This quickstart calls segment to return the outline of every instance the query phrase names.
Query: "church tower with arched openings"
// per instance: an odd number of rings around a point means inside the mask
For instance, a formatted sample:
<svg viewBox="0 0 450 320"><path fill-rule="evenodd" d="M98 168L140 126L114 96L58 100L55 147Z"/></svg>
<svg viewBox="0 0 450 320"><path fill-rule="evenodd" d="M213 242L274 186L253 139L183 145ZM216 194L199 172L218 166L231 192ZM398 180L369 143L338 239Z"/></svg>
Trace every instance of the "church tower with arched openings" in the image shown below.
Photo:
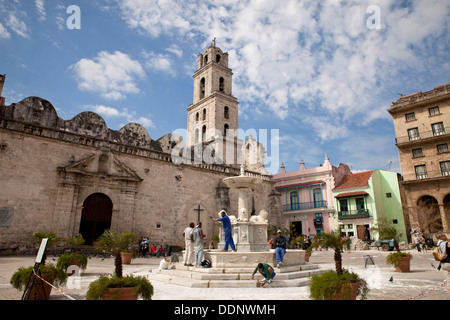
<svg viewBox="0 0 450 320"><path fill-rule="evenodd" d="M232 95L232 71L228 66L228 53L224 52L216 46L214 39L210 46L202 53L198 53L198 70L193 74L194 84L193 102L188 108L188 119L187 127L189 144L193 146L199 143L204 143L216 140L220 137L226 139L227 135L227 130L232 130L237 133L238 125L238 99Z"/></svg>

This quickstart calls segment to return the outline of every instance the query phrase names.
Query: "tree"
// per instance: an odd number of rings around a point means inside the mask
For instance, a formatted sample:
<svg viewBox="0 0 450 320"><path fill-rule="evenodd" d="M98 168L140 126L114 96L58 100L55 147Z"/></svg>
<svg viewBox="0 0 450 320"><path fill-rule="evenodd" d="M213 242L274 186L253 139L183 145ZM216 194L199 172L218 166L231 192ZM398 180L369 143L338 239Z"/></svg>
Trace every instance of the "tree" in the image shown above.
<svg viewBox="0 0 450 320"><path fill-rule="evenodd" d="M116 277L121 278L123 273L122 261L120 253L132 249L137 241L137 236L133 233L126 232L120 233L116 233L109 230L106 230L99 238L95 243L95 247L100 250L110 251L115 257L115 271Z"/></svg>
<svg viewBox="0 0 450 320"><path fill-rule="evenodd" d="M316 240L313 244L314 247L323 246L326 248L330 248L334 250L334 257L336 273L340 276L343 272L342 265L342 257L341 253L347 245L351 240L342 238L340 230L328 233L322 233L317 236Z"/></svg>

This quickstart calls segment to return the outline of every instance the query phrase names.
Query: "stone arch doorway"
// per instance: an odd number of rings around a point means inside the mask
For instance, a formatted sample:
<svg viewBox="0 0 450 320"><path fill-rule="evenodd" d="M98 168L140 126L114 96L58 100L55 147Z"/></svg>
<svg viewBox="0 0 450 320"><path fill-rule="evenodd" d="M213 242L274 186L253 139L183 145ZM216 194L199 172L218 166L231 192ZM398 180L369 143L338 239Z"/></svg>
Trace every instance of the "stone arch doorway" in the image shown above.
<svg viewBox="0 0 450 320"><path fill-rule="evenodd" d="M415 212L415 219L418 223L421 230L420 231L424 233L434 233L439 231L442 227L442 221L439 209L438 201L433 196L425 195L420 197L417 201L417 206Z"/></svg>
<svg viewBox="0 0 450 320"><path fill-rule="evenodd" d="M83 208L82 213L79 232L85 240L85 244L92 245L98 237L102 235L105 231L111 227L112 209L113 207L112 202L109 197L101 193L96 193L87 197L83 204Z"/></svg>

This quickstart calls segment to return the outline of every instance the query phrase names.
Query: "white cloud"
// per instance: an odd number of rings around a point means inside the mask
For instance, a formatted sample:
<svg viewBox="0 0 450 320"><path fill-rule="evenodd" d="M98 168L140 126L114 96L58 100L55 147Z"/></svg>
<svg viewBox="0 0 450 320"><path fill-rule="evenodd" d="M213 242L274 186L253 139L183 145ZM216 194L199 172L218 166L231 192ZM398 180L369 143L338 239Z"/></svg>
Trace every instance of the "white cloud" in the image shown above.
<svg viewBox="0 0 450 320"><path fill-rule="evenodd" d="M172 64L171 57L167 54L157 54L153 52L148 52L144 51L143 50L142 55L145 60L145 66L157 72L164 72L172 75L176 73L175 72L172 66Z"/></svg>
<svg viewBox="0 0 450 320"><path fill-rule="evenodd" d="M39 15L39 20L41 21L45 21L47 17L47 13L46 15L44 0L35 0L36 9Z"/></svg>
<svg viewBox="0 0 450 320"><path fill-rule="evenodd" d="M8 39L10 38L10 34L6 28L0 23L0 39Z"/></svg>
<svg viewBox="0 0 450 320"><path fill-rule="evenodd" d="M102 105L87 105L82 108L88 111L92 111L106 118L120 118L124 119L129 123L137 123L147 128L154 128L155 126L149 115L148 117L141 116L137 117L135 111L129 111L126 107L121 110L115 108ZM127 123L122 123L121 126L123 126Z"/></svg>
<svg viewBox="0 0 450 320"><path fill-rule="evenodd" d="M140 92L135 80L145 78L145 73L141 65L138 61L131 59L128 55L118 51L111 53L102 50L94 59L82 59L69 68L75 72L76 79L80 90L98 93L106 99L117 100L125 98L126 94L133 93L135 94Z"/></svg>
<svg viewBox="0 0 450 320"><path fill-rule="evenodd" d="M29 32L27 26L24 21L17 17L15 13L10 13L6 22L6 25L13 31L17 34L25 38L29 38Z"/></svg>
<svg viewBox="0 0 450 320"><path fill-rule="evenodd" d="M218 37L217 45L230 53L230 65L234 73L234 95L250 107L245 112L264 109L280 119L303 118L304 109L315 116L315 122L304 121L304 126L309 126L323 139L338 138L350 134L355 121L364 125L381 117L386 118L387 101L386 94L395 88L404 88L409 79L421 73L442 72L442 67L447 67L449 23L448 14L450 7L449 1L433 0L426 1L412 0L407 3L392 0L348 1L327 0L321 1L279 0L210 0L206 1L156 0L150 6L146 0L122 0L120 4L123 18L131 28L155 37L162 34L180 36L189 41L193 38L204 40L203 46L207 46L213 37ZM381 30L368 30L366 22L370 15L366 10L372 4L381 8Z"/></svg>

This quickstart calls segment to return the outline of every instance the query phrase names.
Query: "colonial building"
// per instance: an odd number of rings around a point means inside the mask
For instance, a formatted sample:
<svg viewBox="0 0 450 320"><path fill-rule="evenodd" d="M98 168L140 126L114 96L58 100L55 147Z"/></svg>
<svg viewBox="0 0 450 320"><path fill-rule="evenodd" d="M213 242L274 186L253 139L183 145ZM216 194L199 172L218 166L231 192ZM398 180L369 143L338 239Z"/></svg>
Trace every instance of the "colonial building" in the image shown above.
<svg viewBox="0 0 450 320"><path fill-rule="evenodd" d="M419 92L402 97L392 104L388 111L392 115L396 136L396 145L398 149L403 176L400 186L405 194L404 212L409 216L408 228L417 229L424 233L431 233L443 229L449 231L450 221L450 154L449 150L450 138L450 83L426 92Z"/></svg>
<svg viewBox="0 0 450 320"><path fill-rule="evenodd" d="M13 253L28 252L33 246L32 235L36 230L55 231L61 238L81 233L90 244L107 229L135 232L139 236L148 236L153 244L183 245L182 232L189 223L201 220L208 240L219 229L212 219L222 208L237 216L238 192L230 189L222 182L223 178L240 174L239 163L192 161L191 147L199 143L203 152L206 145L217 142L216 136L203 135L209 128L226 134L226 129L238 128L238 101L232 95L232 73L228 66L228 54L215 47L214 41L199 57L198 69L194 75L194 99L188 110L188 147L173 153L174 148L181 143L180 138L170 133L157 140L152 139L143 126L132 123L117 131L109 129L103 119L94 112L83 112L69 120L61 119L50 101L37 97L30 97L8 106L0 106L0 253ZM258 177L263 181L247 194L254 215L265 209L269 214L269 224L277 225L281 207L279 196L275 191L270 176L248 170L248 165L246 174ZM241 147L233 146L235 152Z"/></svg>
<svg viewBox="0 0 450 320"><path fill-rule="evenodd" d="M324 163L318 167L312 168L306 168L302 159L299 170L287 173L283 164L281 168L280 173L273 176L276 190L281 193L281 200L283 207L283 224L286 228L290 225L294 226L296 234L319 234L323 232L329 232L335 229L334 215L335 211L332 191L336 184L346 175L351 173L347 165L341 164L337 167L331 165L327 155L325 156Z"/></svg>
<svg viewBox="0 0 450 320"><path fill-rule="evenodd" d="M354 236L361 240L379 240L378 232L374 232L374 228L378 227L380 220L382 219L397 229L398 233L402 235L400 239L403 241L407 241L407 234L402 209L402 198L400 192L399 185L400 175L394 172L382 170L373 170L345 175L333 190L335 213L335 218L336 228L341 230L342 234L350 237Z"/></svg>

